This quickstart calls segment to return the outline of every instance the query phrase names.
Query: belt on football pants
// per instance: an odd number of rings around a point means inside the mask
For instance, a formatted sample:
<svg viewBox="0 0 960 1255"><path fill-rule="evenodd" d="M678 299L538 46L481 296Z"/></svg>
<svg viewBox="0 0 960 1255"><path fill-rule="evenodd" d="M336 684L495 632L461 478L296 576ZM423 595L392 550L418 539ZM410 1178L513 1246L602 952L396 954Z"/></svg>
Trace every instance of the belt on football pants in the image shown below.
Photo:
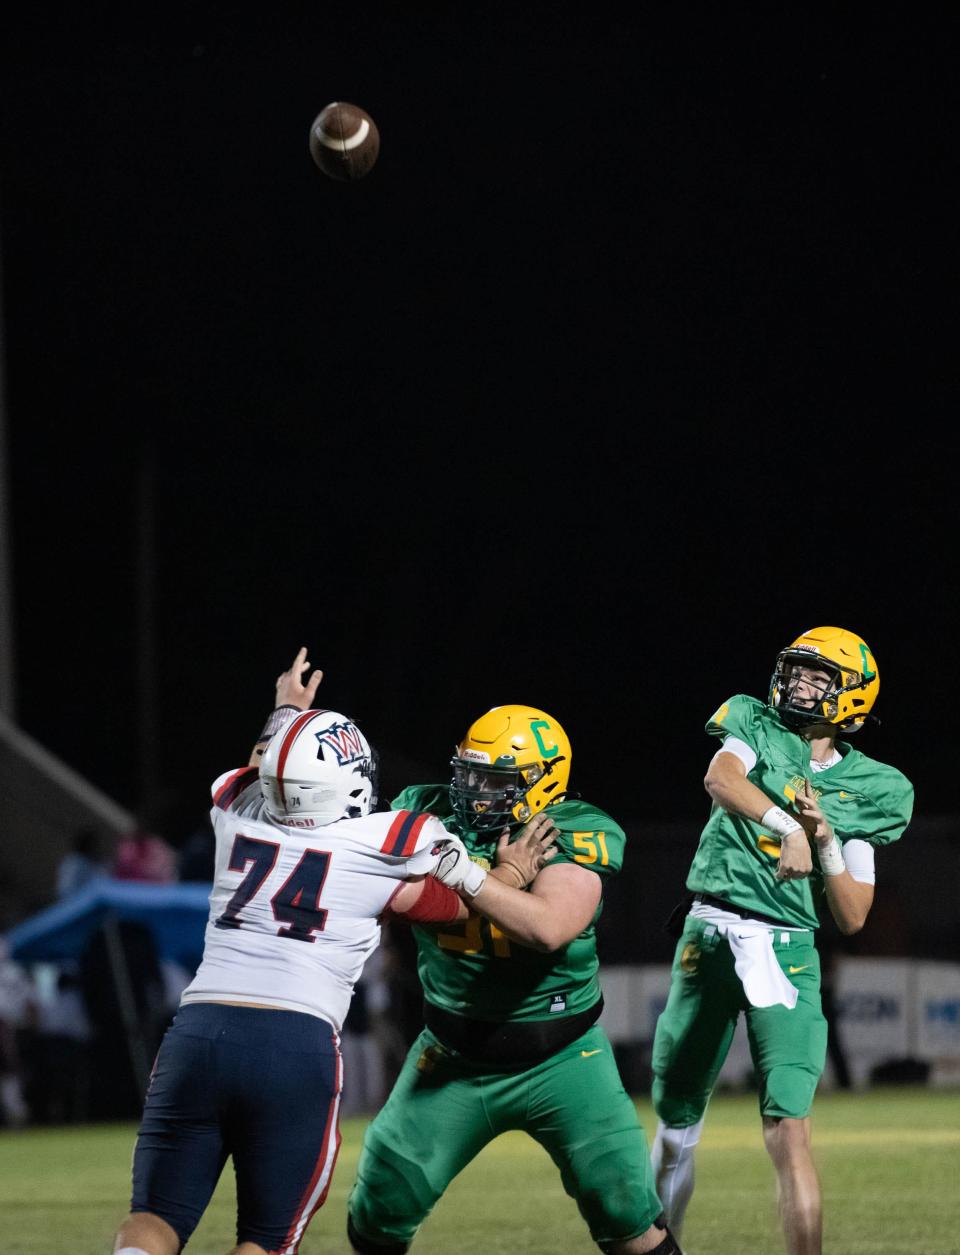
<svg viewBox="0 0 960 1255"><path fill-rule="evenodd" d="M522 1070L537 1065L585 1033L599 1017L603 1008L602 995L591 1007L574 1015L527 1021L481 1021L454 1014L426 1001L424 1005L425 1024L442 1044L458 1053L469 1063L509 1070Z"/></svg>
<svg viewBox="0 0 960 1255"><path fill-rule="evenodd" d="M742 908L714 895L702 892L695 892L692 903L712 906L736 915L743 919L753 920L779 928L797 929L798 925L774 918L752 909Z"/></svg>

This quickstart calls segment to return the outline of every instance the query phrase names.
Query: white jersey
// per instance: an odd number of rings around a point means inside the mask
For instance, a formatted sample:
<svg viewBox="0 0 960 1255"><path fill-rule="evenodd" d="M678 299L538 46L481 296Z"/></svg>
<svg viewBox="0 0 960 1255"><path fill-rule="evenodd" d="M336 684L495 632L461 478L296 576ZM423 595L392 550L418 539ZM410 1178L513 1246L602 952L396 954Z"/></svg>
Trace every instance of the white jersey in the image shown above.
<svg viewBox="0 0 960 1255"><path fill-rule="evenodd" d="M211 817L216 840L216 863L202 963L180 1001L254 1003L316 1015L328 1021L339 1033L364 962L380 941L379 918L405 879L432 871L438 860L430 851L437 840L449 836L440 821L429 814L406 811L378 813L319 826L305 818L282 824L265 812L257 766L224 773L214 784Z"/></svg>

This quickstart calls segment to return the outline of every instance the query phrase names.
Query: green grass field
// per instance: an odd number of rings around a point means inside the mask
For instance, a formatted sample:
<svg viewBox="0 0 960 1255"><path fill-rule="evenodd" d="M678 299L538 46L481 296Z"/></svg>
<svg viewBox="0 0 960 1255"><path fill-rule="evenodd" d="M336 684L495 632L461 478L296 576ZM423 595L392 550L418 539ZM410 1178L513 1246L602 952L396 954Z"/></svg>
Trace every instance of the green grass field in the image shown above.
<svg viewBox="0 0 960 1255"><path fill-rule="evenodd" d="M908 1250L931 1255L960 1254L960 1092L896 1088L855 1095L823 1094L816 1101L813 1144L825 1194L825 1251L830 1255L896 1255ZM108 1255L114 1227L126 1208L133 1126L88 1126L0 1133L0 1247L8 1255ZM546 1154L524 1134L499 1138L457 1179L423 1227L412 1250L418 1255L584 1255L596 1251ZM698 1158L698 1185L684 1231L687 1255L764 1255L782 1250L774 1202L772 1171L762 1148L754 1097L717 1096L712 1104ZM343 1125L343 1145L327 1204L316 1216L301 1246L301 1255L345 1253L345 1210L364 1123L350 1120ZM234 1190L230 1168L188 1249L189 1255L223 1255L232 1245ZM648 1103L638 1105L649 1136L655 1124Z"/></svg>

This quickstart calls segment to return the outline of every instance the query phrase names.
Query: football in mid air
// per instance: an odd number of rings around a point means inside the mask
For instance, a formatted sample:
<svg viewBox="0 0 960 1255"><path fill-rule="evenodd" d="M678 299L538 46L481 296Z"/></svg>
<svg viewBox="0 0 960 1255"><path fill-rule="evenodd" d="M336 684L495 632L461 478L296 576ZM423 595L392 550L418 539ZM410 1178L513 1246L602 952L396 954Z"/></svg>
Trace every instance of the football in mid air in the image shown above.
<svg viewBox="0 0 960 1255"><path fill-rule="evenodd" d="M376 124L366 111L353 104L337 101L326 105L314 120L310 128L309 145L313 161L329 177L342 181L355 181L365 176L376 162L379 151L379 134Z"/></svg>

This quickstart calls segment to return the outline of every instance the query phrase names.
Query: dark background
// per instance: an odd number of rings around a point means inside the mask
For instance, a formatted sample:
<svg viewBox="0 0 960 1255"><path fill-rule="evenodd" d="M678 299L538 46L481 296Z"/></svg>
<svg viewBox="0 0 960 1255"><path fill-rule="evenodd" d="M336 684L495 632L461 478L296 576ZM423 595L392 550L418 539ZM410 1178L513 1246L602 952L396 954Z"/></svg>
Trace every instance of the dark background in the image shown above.
<svg viewBox="0 0 960 1255"><path fill-rule="evenodd" d="M947 190L955 123L956 20L919 6L632 6L597 4L569 13L555 5L166 6L147 10L22 8L7 17L2 52L2 238L19 719L29 733L177 842L205 810L209 780L244 759L272 701L273 680L303 643L326 673L322 701L352 714L382 748L388 790L410 774L444 780L451 748L470 721L491 705L525 701L551 711L572 735L574 788L629 823L633 842L705 817L706 717L734 691L765 695L776 651L813 624L845 625L868 639L882 671L881 722L857 744L915 779L918 814L953 814L956 698L955 271L951 279L957 206ZM381 128L380 162L361 184L336 184L313 167L306 144L311 119L334 98L366 107Z"/></svg>

